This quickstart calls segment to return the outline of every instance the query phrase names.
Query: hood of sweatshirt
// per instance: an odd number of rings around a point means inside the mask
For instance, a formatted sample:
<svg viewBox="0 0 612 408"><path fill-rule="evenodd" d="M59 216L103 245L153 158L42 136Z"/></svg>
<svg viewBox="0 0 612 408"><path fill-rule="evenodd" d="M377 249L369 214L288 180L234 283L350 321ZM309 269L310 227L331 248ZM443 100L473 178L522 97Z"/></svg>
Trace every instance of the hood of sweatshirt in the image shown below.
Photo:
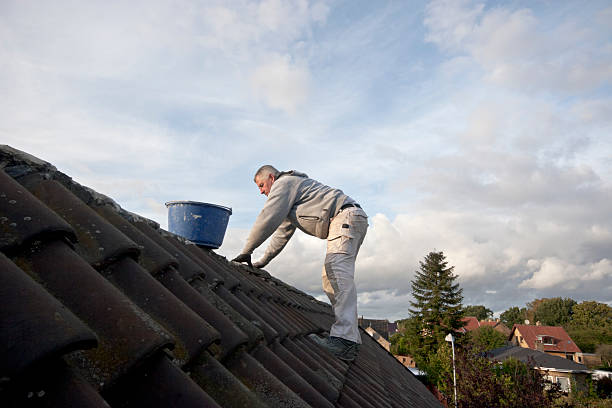
<svg viewBox="0 0 612 408"><path fill-rule="evenodd" d="M304 173L295 170L292 170L288 171L284 171L280 172L276 178L277 179L285 175L290 175L294 176L307 178L308 176Z"/></svg>

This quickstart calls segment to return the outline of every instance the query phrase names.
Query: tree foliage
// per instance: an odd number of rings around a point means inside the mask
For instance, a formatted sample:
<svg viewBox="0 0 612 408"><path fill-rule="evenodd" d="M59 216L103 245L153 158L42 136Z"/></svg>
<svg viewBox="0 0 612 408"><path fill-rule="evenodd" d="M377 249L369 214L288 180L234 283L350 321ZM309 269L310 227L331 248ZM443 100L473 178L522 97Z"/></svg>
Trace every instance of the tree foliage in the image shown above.
<svg viewBox="0 0 612 408"><path fill-rule="evenodd" d="M396 333L390 337L390 344L391 342L390 350L392 354L397 355L408 355L410 354L409 350L409 346L407 337L402 333Z"/></svg>
<svg viewBox="0 0 612 408"><path fill-rule="evenodd" d="M427 373L431 380L437 381L430 359L437 351L440 345L445 343L444 339L447 334L463 326L462 318L462 290L455 281L457 276L453 274L454 267L449 267L442 252L430 252L420 264L420 270L415 272L415 278L412 282L412 293L415 301L411 302L410 317L407 326L406 333L411 355L419 367Z"/></svg>
<svg viewBox="0 0 612 408"><path fill-rule="evenodd" d="M500 364L489 360L476 350L468 346L456 349L457 399L457 406L462 407L478 408L491 407L550 407L559 394L557 387L553 387L546 393L547 384L542 375L527 365L517 360L509 359ZM440 386L440 390L447 396L447 406L453 406L453 380L452 371L446 375L440 375L444 380ZM452 370L452 366L448 369Z"/></svg>
<svg viewBox="0 0 612 408"><path fill-rule="evenodd" d="M528 308L528 315L533 314L533 323L540 321L542 325L551 326L563 326L570 322L572 318L572 309L577 303L574 299L568 298L554 297L556 298L549 298L537 299L527 304Z"/></svg>
<svg viewBox="0 0 612 408"><path fill-rule="evenodd" d="M514 306L500 314L500 318L501 322L505 324L508 328L512 328L514 324L524 324L524 322L527 318L527 308L521 308Z"/></svg>
<svg viewBox="0 0 612 408"><path fill-rule="evenodd" d="M483 351L488 351L506 345L507 337L502 333L501 333L490 326L484 326L472 331L470 331L468 336L469 342L473 344L476 349Z"/></svg>
<svg viewBox="0 0 612 408"><path fill-rule="evenodd" d="M461 321L462 313L462 290L456 282L457 276L453 274L454 266L448 267L444 254L440 252L430 252L420 264L420 271L415 271L415 278L411 283L414 302L410 302L412 308L409 310L411 317L421 320L426 328L444 327L445 334L464 325Z"/></svg>
<svg viewBox="0 0 612 408"><path fill-rule="evenodd" d="M493 311L487 308L483 305L467 305L463 310L463 316L473 316L480 320L486 320L493 316Z"/></svg>
<svg viewBox="0 0 612 408"><path fill-rule="evenodd" d="M612 308L606 304L593 301L585 301L579 304L576 304L573 308L572 320L566 326L569 335L583 352L593 353L598 345L605 344L612 344Z"/></svg>

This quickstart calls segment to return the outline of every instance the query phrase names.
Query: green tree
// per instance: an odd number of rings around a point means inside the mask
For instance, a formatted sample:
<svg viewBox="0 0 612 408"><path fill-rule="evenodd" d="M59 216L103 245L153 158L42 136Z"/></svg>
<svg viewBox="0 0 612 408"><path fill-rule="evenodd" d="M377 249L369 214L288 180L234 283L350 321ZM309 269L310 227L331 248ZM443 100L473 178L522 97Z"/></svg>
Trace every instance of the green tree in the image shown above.
<svg viewBox="0 0 612 408"><path fill-rule="evenodd" d="M469 341L473 344L475 348L479 350L486 351L492 350L496 348L504 346L506 344L507 338L503 333L501 333L490 326L485 326L469 332Z"/></svg>
<svg viewBox="0 0 612 408"><path fill-rule="evenodd" d="M464 308L463 313L464 316L473 316L480 320L486 320L493 316L493 311L487 308L483 305L469 305Z"/></svg>
<svg viewBox="0 0 612 408"><path fill-rule="evenodd" d="M508 328L512 328L514 324L524 324L524 322L527 318L527 308L520 308L514 306L500 314L500 321L505 324Z"/></svg>
<svg viewBox="0 0 612 408"><path fill-rule="evenodd" d="M397 355L409 355L408 339L401 333L396 333L390 337L390 341L391 345L390 350L392 354Z"/></svg>
<svg viewBox="0 0 612 408"><path fill-rule="evenodd" d="M565 326L568 333L582 351L591 353L595 351L598 346L602 344L612 344L612 308L606 304L593 301L586 301L575 305L572 310L572 320Z"/></svg>
<svg viewBox="0 0 612 408"><path fill-rule="evenodd" d="M509 408L520 407L531 407L535 408L552 407L555 401L560 396L558 386L552 386L546 383L543 376L537 371L531 368L526 364L514 359L509 359L500 364L484 357L478 350L467 345L456 349L457 395L457 403L459 407L474 408L505 407ZM447 406L453 407L453 385L452 366L446 367L447 372L439 376L444 379L438 387L446 397ZM450 356L445 360L450 361Z"/></svg>
<svg viewBox="0 0 612 408"><path fill-rule="evenodd" d="M594 327L592 326L604 327L612 325L612 307L604 303L593 301L585 301L581 303L573 306L572 313L572 325L586 327Z"/></svg>
<svg viewBox="0 0 612 408"><path fill-rule="evenodd" d="M436 354L440 345L445 343L444 339L447 334L463 326L462 318L462 290L456 282L457 276L453 274L454 267L448 267L444 254L440 252L430 252L420 264L420 270L415 272L415 278L412 282L412 294L415 300L411 302L410 317L407 326L406 333L410 354L415 360L418 367L426 372L433 383L439 380L435 372L432 356Z"/></svg>
<svg viewBox="0 0 612 408"><path fill-rule="evenodd" d="M533 310L534 316L534 321L540 321L543 325L552 326L561 326L569 323L572 317L572 309L577 303L574 299L568 298L554 297L556 298L550 298L536 299L535 301L528 304L529 309Z"/></svg>

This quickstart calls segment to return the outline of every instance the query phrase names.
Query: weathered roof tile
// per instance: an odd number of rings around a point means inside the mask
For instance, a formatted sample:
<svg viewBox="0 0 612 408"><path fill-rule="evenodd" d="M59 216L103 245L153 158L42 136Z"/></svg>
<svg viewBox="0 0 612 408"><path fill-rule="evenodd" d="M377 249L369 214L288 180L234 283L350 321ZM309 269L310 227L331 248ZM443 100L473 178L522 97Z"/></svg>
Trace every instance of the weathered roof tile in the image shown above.
<svg viewBox="0 0 612 408"><path fill-rule="evenodd" d="M54 180L41 180L37 183L27 183L30 191L56 213L69 223L76 233L78 242L76 250L86 261L96 269L100 269L122 257L127 256L137 257L139 253L139 246L115 228L62 185Z"/></svg>
<svg viewBox="0 0 612 408"><path fill-rule="evenodd" d="M267 271L232 263L208 249L204 249L159 228L157 224L121 209L113 200L79 184L44 161L5 146L0 146L0 167L8 166L9 176L0 170L0 249L7 257L0 255L0 329L0 405L88 406L141 407L271 407L440 406L435 399L417 379L365 333L359 357L351 364L343 363L304 336L328 330L334 319L330 306L270 275ZM32 212L31 224L18 225L16 221L29 216ZM25 338L18 345L12 334ZM27 296L27 301L19 302L19 296Z"/></svg>
<svg viewBox="0 0 612 408"><path fill-rule="evenodd" d="M0 252L0 298L3 302L0 311L0 377L14 377L41 360L63 355L74 350L91 348L97 346L97 338L94 332L40 285L22 271Z"/></svg>
<svg viewBox="0 0 612 408"><path fill-rule="evenodd" d="M31 241L41 236L51 234L69 237L73 242L76 238L73 231L69 224L33 196L26 188L22 186L4 172L0 170L0 250L8 253L26 242Z"/></svg>

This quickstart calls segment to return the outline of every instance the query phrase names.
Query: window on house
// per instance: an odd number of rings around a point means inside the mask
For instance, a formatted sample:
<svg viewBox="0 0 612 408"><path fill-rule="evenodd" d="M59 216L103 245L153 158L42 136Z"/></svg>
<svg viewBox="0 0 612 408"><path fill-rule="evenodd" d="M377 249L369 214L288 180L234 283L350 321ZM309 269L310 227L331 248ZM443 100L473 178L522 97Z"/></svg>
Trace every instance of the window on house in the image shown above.
<svg viewBox="0 0 612 408"><path fill-rule="evenodd" d="M555 345L556 343L555 338L550 336L538 335L536 339L536 341L543 344L544 345Z"/></svg>
<svg viewBox="0 0 612 408"><path fill-rule="evenodd" d="M570 382L569 378L565 377L557 377L557 383L559 384L562 391L568 393L570 390Z"/></svg>
<svg viewBox="0 0 612 408"><path fill-rule="evenodd" d="M544 377L547 382L544 387L547 390L549 390L552 384L556 383L556 378L553 376L549 375L545 375Z"/></svg>

